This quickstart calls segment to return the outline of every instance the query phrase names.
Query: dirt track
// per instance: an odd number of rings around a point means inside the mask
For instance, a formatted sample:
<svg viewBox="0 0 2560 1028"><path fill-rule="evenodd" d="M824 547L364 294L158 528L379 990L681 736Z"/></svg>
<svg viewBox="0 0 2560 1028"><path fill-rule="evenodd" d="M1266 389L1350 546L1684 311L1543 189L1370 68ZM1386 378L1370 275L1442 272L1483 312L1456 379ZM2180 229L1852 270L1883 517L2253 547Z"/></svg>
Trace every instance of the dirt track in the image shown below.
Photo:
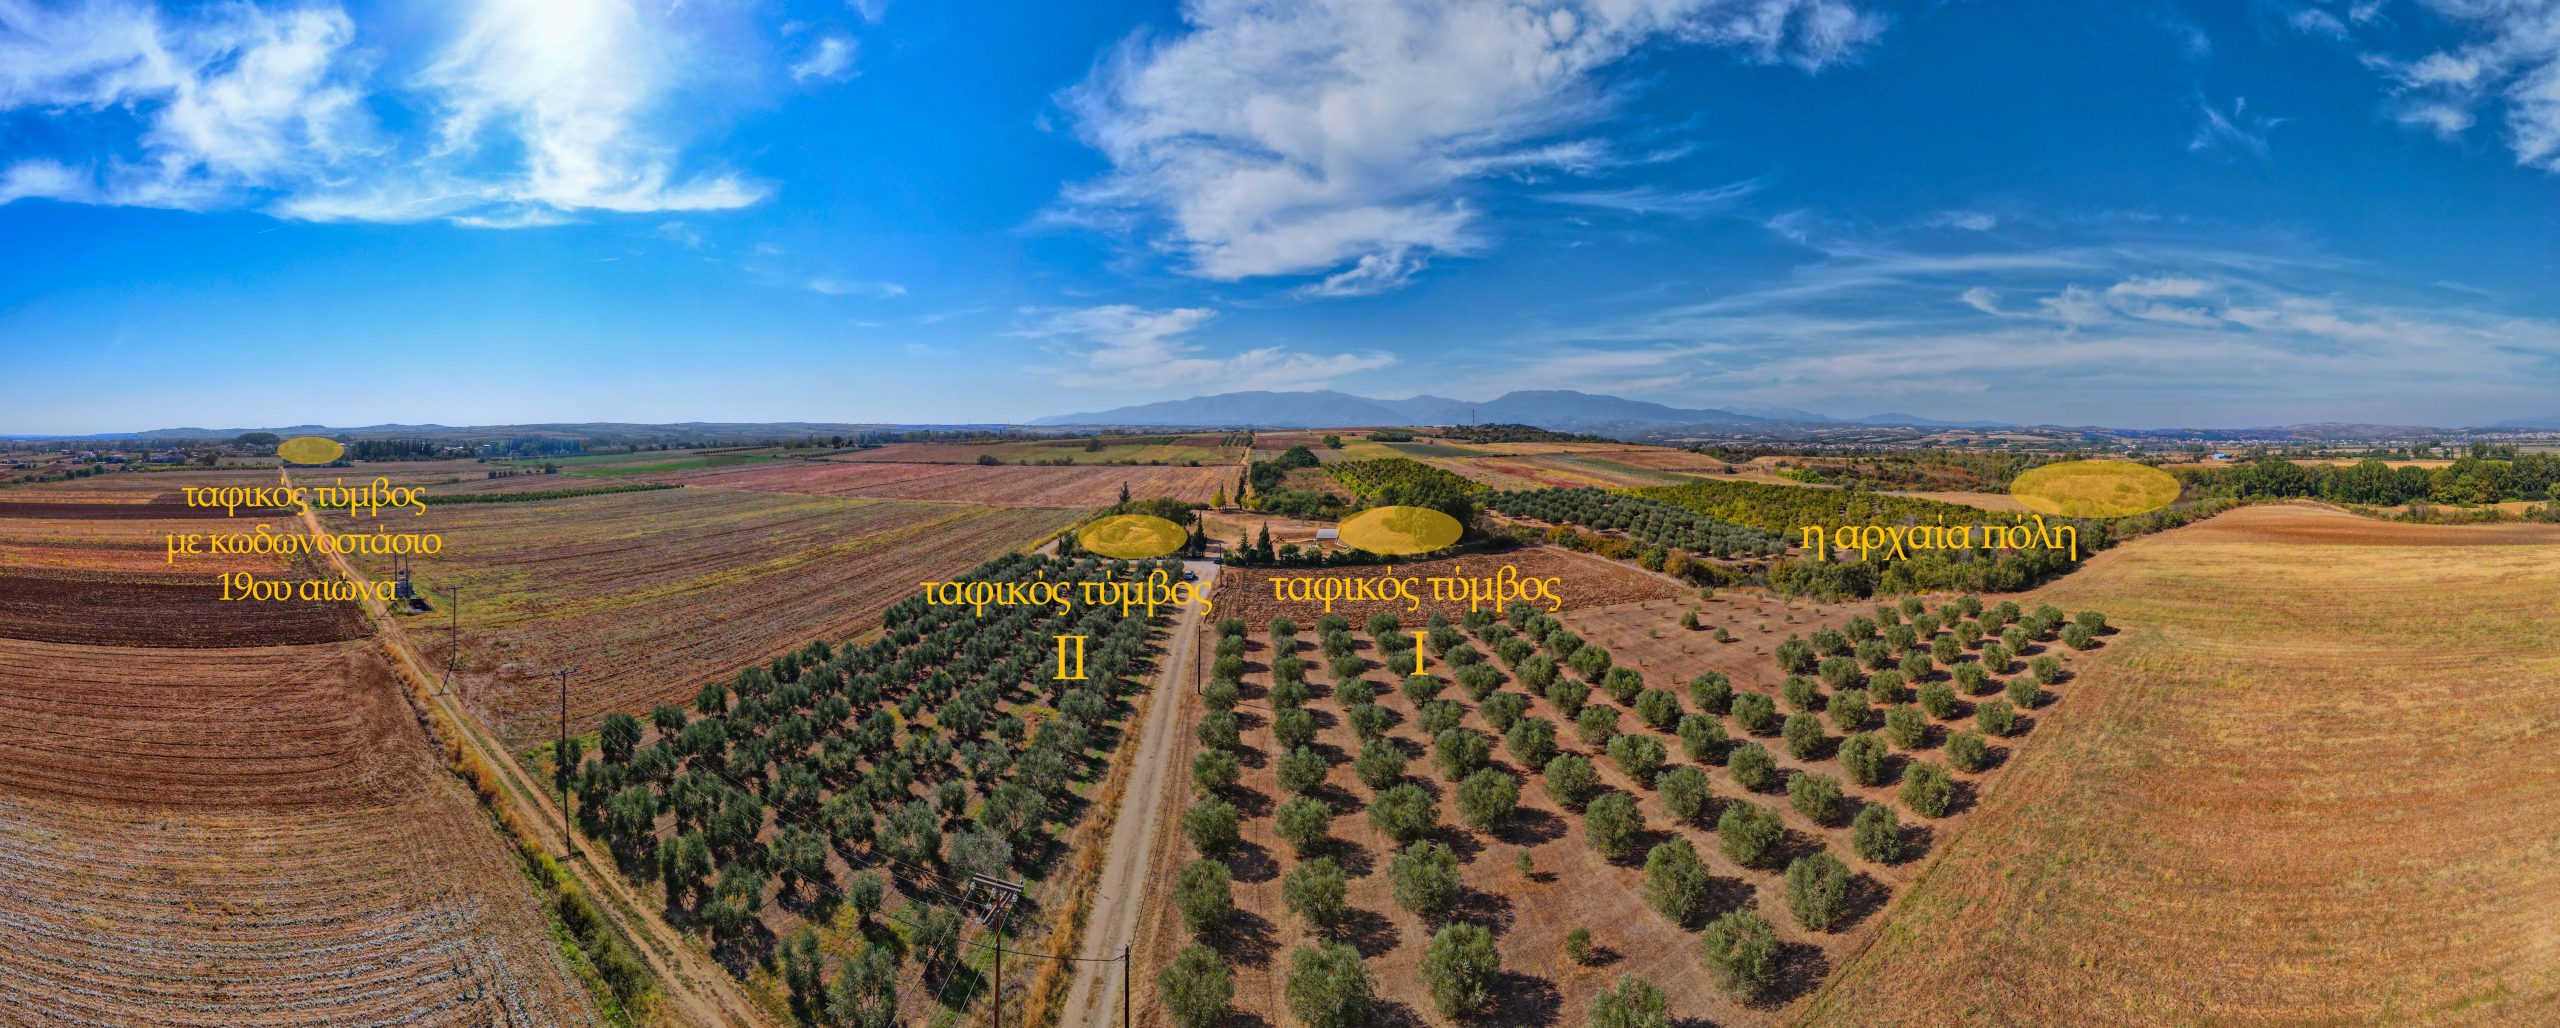
<svg viewBox="0 0 2560 1028"><path fill-rule="evenodd" d="M1114 823L1104 870L1095 886L1098 903L1089 916L1079 957L1083 960L1059 1023L1100 1027L1116 1024L1123 1006L1121 965L1106 962L1127 951L1136 935L1158 828L1177 768L1171 762L1181 723L1182 691L1193 677L1201 617L1196 608L1187 608L1171 636L1165 661L1153 694L1132 773L1133 789ZM1185 565L1201 575L1203 588L1214 583L1219 565L1206 561L1188 561Z"/></svg>

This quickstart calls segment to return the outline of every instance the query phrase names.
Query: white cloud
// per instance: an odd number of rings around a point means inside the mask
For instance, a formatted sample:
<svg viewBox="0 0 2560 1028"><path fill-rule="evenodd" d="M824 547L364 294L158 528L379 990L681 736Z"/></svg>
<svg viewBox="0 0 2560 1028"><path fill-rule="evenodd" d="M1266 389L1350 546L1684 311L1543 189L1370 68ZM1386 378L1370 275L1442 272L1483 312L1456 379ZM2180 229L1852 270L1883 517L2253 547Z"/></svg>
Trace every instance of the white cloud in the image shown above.
<svg viewBox="0 0 2560 1028"><path fill-rule="evenodd" d="M2560 4L2544 0L2419 0L2422 6L2469 36L2463 44L2404 59L2378 55L2368 56L2365 63L2381 72L2391 85L2385 107L2398 122L2426 129L2444 138L2456 137L2475 125L2480 109L2502 103L2508 143L2519 164L2560 174Z"/></svg>
<svg viewBox="0 0 2560 1028"><path fill-rule="evenodd" d="M0 0L0 110L38 109L92 122L100 152L54 158L50 170L20 162L45 190L12 189L8 199L40 195L83 202L192 208L247 206L304 219L396 221L447 218L462 224L504 227L560 223L586 211L714 210L753 204L765 190L726 171L680 174L675 162L682 142L657 125L663 104L690 70L681 33L626 0L483 0L447 9L454 17L423 69L398 80L381 70L382 56L358 45L357 26L341 8L325 5L288 9L236 2L169 13L121 0L92 0L52 10ZM393 138L376 112L393 109L425 116L424 139Z"/></svg>
<svg viewBox="0 0 2560 1028"><path fill-rule="evenodd" d="M1999 225L1998 217L1990 213L1968 210L1950 210L1941 213L1930 220L1930 224L1939 227L1947 227L1976 232L1989 232Z"/></svg>
<svg viewBox="0 0 2560 1028"><path fill-rule="evenodd" d="M845 77L852 69L857 49L854 39L839 33L831 33L821 37L803 58L788 69L793 78L800 82L835 80Z"/></svg>
<svg viewBox="0 0 2560 1028"><path fill-rule="evenodd" d="M1202 347L1184 338L1214 319L1216 312L1206 308L1145 309L1131 305L1107 305L1049 313L1035 328L1019 334L1065 340L1061 349L1080 365L1062 372L1060 383L1075 388L1157 389L1179 386L1201 392L1321 388L1341 377L1390 365L1397 359L1389 353L1308 354L1276 346L1248 349L1222 357L1202 356Z"/></svg>
<svg viewBox="0 0 2560 1028"><path fill-rule="evenodd" d="M2335 15L2323 9L2306 7L2295 11L2288 19L2288 23L2297 31L2307 34L2323 36L2335 39L2345 39L2348 34L2348 27Z"/></svg>
<svg viewBox="0 0 2560 1028"><path fill-rule="evenodd" d="M895 282L874 280L860 280L823 276L818 276L805 281L805 286L812 291L831 296L858 295L879 298L889 298L906 295L908 291L903 285Z"/></svg>
<svg viewBox="0 0 2560 1028"><path fill-rule="evenodd" d="M1197 3L1185 7L1186 31L1162 42L1133 39L1083 84L1061 96L1084 140L1112 161L1111 175L1068 191L1064 218L1090 224L1098 211L1144 211L1160 216L1190 273L1221 280L1312 274L1385 282L1372 257L1406 269L1433 254L1465 254L1484 245L1460 186L1483 175L1585 170L1617 159L1595 143L1565 137L1603 108L1592 73L1655 39L1721 45L1761 61L1815 69L1846 59L1877 37L1883 22L1842 0L1595 0L1559 3L1492 0L1316 0L1301 4Z"/></svg>
<svg viewBox="0 0 2560 1028"><path fill-rule="evenodd" d="M1663 214L1692 218L1731 207L1758 190L1759 184L1755 179L1706 189L1674 190L1653 186L1641 186L1610 190L1569 191L1540 194L1539 198L1550 202L1612 209L1643 215Z"/></svg>
<svg viewBox="0 0 2560 1028"><path fill-rule="evenodd" d="M696 227L680 221L670 221L659 224L651 234L657 238L680 245L688 249L700 249L706 241L706 235Z"/></svg>
<svg viewBox="0 0 2560 1028"><path fill-rule="evenodd" d="M2228 114L2209 103L2199 102L2200 123L2189 144L2190 151L2204 151L2226 146L2234 146L2247 151L2262 160L2269 158L2268 133L2286 120L2248 114L2245 96L2234 99Z"/></svg>

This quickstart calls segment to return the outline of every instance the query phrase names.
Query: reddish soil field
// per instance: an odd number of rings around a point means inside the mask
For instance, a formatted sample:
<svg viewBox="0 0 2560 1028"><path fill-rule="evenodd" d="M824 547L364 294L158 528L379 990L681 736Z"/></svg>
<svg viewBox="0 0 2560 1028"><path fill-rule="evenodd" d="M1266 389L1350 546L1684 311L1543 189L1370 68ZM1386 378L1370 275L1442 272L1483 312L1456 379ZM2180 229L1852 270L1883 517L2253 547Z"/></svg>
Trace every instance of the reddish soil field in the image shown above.
<svg viewBox="0 0 2560 1028"><path fill-rule="evenodd" d="M597 1015L559 961L537 899L467 792L436 764L370 643L212 651L91 647L0 640L0 910L0 1020L13 1025L305 1026L360 1024L515 1025L595 1024Z"/></svg>
<svg viewBox="0 0 2560 1028"><path fill-rule="evenodd" d="M1522 768L1459 689L1443 693L1469 708L1460 725L1496 739L1491 765L1521 778L1520 810L1508 827L1486 834L1457 823L1453 784L1432 764L1414 703L1394 690L1401 679L1372 660L1365 674L1398 721L1386 736L1410 755L1407 777L1439 800L1441 826L1427 837L1450 845L1461 861L1465 894L1452 918L1490 927L1503 961L1493 1009L1467 1024L1581 1024L1593 993L1629 972L1665 990L1678 1023L1774 1025L1791 1019L1827 975L1887 927L1882 909L1964 825L2009 758L2032 734L1994 741L1988 770L1957 774L1957 807L1935 820L1901 810L1909 858L1883 866L1855 855L1846 818L1819 824L1792 809L1782 789L1745 790L1721 766L1688 762L1671 733L1654 731L1597 689L1588 704L1620 710L1619 730L1661 738L1672 766L1701 766L1711 783L1710 818L1730 804L1753 803L1781 817L1789 857L1828 850L1854 875L1848 921L1824 933L1799 926L1786 903L1783 871L1739 866L1723 856L1712 828L1676 822L1651 789L1626 776L1544 697L1531 698L1528 714L1558 725L1558 748L1592 758L1605 789L1635 796L1649 832L1642 846L1687 837L1712 876L1709 916L1737 906L1752 908L1776 928L1786 965L1775 1000L1743 1004L1714 987L1701 963L1698 930L1671 923L1644 901L1642 861L1612 862L1587 845L1581 813L1560 807L1546 794L1540 769ZM1649 685L1685 693L1687 679L1706 670L1726 670L1738 691L1774 693L1783 677L1769 653L1777 640L1873 611L1871 604L1827 606L1728 591L1704 602L1681 597L1567 609L1558 618L1590 644L1607 647L1619 665L1639 668ZM1379 1024L1441 1024L1419 972L1433 928L1395 903L1386 871L1396 845L1371 828L1364 813L1374 795L1349 766L1362 745L1333 696L1332 675L1311 628L1313 612L1290 610L1302 627L1296 655L1309 660L1318 749L1332 765L1317 796L1333 808L1331 856L1349 874L1351 918L1343 939L1358 949L1386 1007ZM1300 860L1277 834L1272 812L1289 794L1277 783L1267 695L1271 640L1256 627L1247 656L1242 784L1231 799L1244 815L1242 852L1231 857L1240 922L1211 942L1234 967L1237 1009L1265 1024L1291 1024L1283 995L1288 954L1315 938L1281 901L1281 877ZM1849 781L1831 752L1798 761L1771 732L1753 736L1720 718L1732 739L1757 741L1775 758L1780 780L1803 770L1840 779L1851 811L1866 803L1897 805L1895 783L1866 788ZM1190 940L1166 904L1141 935L1148 966L1161 966ZM1157 841L1163 891L1195 855L1175 831ZM1915 757L1942 761L1936 748L1949 731L1970 726L1969 700L1913 754L1890 757L1895 767ZM1600 956L1589 966L1565 958L1562 942L1576 927L1590 930ZM2025 722L2041 721L2074 688L2067 678ZM2055 652L2075 667L2107 653L2076 654L2046 642L2029 653ZM1180 780L1172 785L1181 806L1198 798L1196 785ZM1359 612L1348 614L1364 655L1372 653ZM1266 611L1231 612L1222 593L1218 615L1267 620ZM1161 1004L1147 1004L1143 1023L1169 1024ZM1682 630L1677 619L1693 608L1706 628ZM1526 849L1537 871L1524 879L1513 863ZM1202 711L1194 689L1184 716L1194 722ZM1728 625L1735 642L1713 642L1716 625ZM1186 765L1199 743L1186 737L1181 758ZM1506 671L1503 689L1520 691Z"/></svg>
<svg viewBox="0 0 2560 1028"><path fill-rule="evenodd" d="M182 495L178 501L155 500L150 502L132 503L49 501L45 502L0 502L0 519L130 520L143 519L169 520L220 519L232 515L223 507L191 507L185 504ZM252 514L248 508L241 508L242 515Z"/></svg>
<svg viewBox="0 0 2560 1028"><path fill-rule="evenodd" d="M365 636L367 631L354 603L310 601L260 602L223 600L220 584L201 581L133 581L101 576L69 576L0 574L0 637L63 643L153 647L221 647L290 645L340 641Z"/></svg>
<svg viewBox="0 0 2560 1028"><path fill-rule="evenodd" d="M1170 497L1207 503L1221 488L1231 488L1237 475L1233 466L1035 466L874 462L793 462L775 465L702 469L652 477L691 485L828 496L968 502L999 506L1077 508L1107 507L1116 502L1124 484L1135 498Z"/></svg>

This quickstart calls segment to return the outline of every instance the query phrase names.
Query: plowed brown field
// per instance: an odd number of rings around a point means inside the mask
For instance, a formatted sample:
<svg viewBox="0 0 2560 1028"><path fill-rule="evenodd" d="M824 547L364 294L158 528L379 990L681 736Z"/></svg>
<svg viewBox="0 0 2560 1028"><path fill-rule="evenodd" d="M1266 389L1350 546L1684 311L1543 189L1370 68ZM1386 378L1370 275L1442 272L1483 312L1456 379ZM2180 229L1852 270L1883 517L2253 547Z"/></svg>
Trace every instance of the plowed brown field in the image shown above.
<svg viewBox="0 0 2560 1028"><path fill-rule="evenodd" d="M2551 624L2560 604L2560 531L2546 526L2437 527L2374 522L2313 505L2254 507L2117 547L2042 593L2057 604L2105 607L2121 626L2115 658L2094 667L1954 843L1890 912L1887 930L1809 1007L1808 1021L1826 1024L2550 1024L2560 1007L2560 931L2551 915L2560 887L2560 778L2550 759L2560 728L2560 649Z"/></svg>
<svg viewBox="0 0 2560 1028"><path fill-rule="evenodd" d="M441 589L461 585L462 672L454 689L514 746L552 735L558 714L553 668L574 666L569 715L573 732L587 730L608 711L644 712L657 703L691 697L706 681L817 638L846 639L877 628L881 612L925 582L967 570L992 556L1031 544L1073 520L1070 510L992 508L971 504L839 499L724 489L688 488L516 503L431 506L426 516L389 519L394 530L437 533L445 540L441 554L417 559L412 576L440 609L411 619L408 631L432 664L450 659L449 614ZM389 557L357 559L367 576L388 575ZM326 520L332 531L372 526L340 515Z"/></svg>
<svg viewBox="0 0 2560 1028"><path fill-rule="evenodd" d="M311 601L253 602L223 600L221 585L197 579L181 581L142 581L103 576L0 574L0 637L64 643L158 647L222 647L288 645L341 641L368 634L353 603Z"/></svg>
<svg viewBox="0 0 2560 1028"><path fill-rule="evenodd" d="M1004 506L1076 508L1106 507L1116 503L1124 484L1135 498L1170 497L1204 503L1236 481L1234 466L1033 466L830 461L826 462L790 462L739 468L710 468L651 477L693 485L827 496L952 501Z"/></svg>
<svg viewBox="0 0 2560 1028"><path fill-rule="evenodd" d="M591 1025L598 1016L558 960L536 898L465 790L436 766L378 656L367 643L219 650L118 648L0 640L0 894L0 1020L13 1025Z"/></svg>

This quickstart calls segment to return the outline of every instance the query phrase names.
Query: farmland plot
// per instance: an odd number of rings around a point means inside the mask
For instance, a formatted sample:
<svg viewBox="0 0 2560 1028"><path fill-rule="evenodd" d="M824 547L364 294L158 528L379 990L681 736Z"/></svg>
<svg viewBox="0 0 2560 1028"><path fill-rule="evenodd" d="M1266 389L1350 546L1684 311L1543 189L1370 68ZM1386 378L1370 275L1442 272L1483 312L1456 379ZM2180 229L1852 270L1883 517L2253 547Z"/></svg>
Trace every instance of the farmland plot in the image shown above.
<svg viewBox="0 0 2560 1028"><path fill-rule="evenodd" d="M0 640L0 903L0 1007L10 1024L292 1025L425 1024L584 1025L599 1016L558 958L535 896L465 790L434 763L380 658L366 642L217 650L98 647Z"/></svg>
<svg viewBox="0 0 2560 1028"><path fill-rule="evenodd" d="M458 584L463 590L459 691L513 745L551 736L558 710L549 669L577 665L569 711L573 732L589 730L608 711L645 711L655 703L690 696L706 680L816 638L845 638L877 626L880 613L921 581L938 579L1039 539L1071 522L1074 511L994 508L969 504L837 499L721 489L686 488L518 503L433 505L426 516L389 518L394 528L442 534L443 553L417 559L412 574L430 592ZM444 609L411 621L410 632L432 664L454 659ZM389 558L362 558L360 568L371 578L389 574ZM332 531L355 520L331 518Z"/></svg>
<svg viewBox="0 0 2560 1028"><path fill-rule="evenodd" d="M1290 972L1304 946L1341 942L1375 988L1369 1023L1581 1023L1600 990L1633 973L1665 992L1672 1016L1726 1025L1782 1022L1832 969L1884 929L1877 910L1966 820L2027 729L2070 692L2068 668L2083 656L2060 644L2053 612L2024 612L2023 659L1961 641L2005 624L2006 611L1983 607L1981 620L1924 609L1938 645L1914 629L1896 669L1927 663L1930 687L1966 682L1941 708L1848 704L1850 675L1789 687L1773 653L1828 628L1853 650L1861 621L1878 651L1890 646L1870 607L1828 607L1739 594L1702 603L1667 599L1473 620L1439 630L1432 688L1407 692L1418 615L1374 625L1298 621L1295 637L1251 629L1232 652L1243 672L1230 716L1215 684L1187 710L1202 726L1183 754L1213 768L1234 754L1233 786L1202 772L1176 790L1195 812L1225 804L1241 815L1233 843L1170 834L1159 842L1159 860L1178 867L1205 858L1228 869L1236 913L1189 928L1176 901L1164 900L1143 940L1152 965L1162 967L1196 939L1232 971L1237 1010L1269 1023L1292 1023ZM1485 927L1500 955L1487 1006L1463 1020L1439 1012L1427 953L1448 925ZM1773 935L1775 967L1748 998L1719 984L1701 957L1705 925L1740 910ZM1998 677L2027 677L2029 658L2055 657L2054 682L2028 681L2036 709L1960 761L1979 711L2008 707ZM1318 860L1339 868L1343 887L1338 924L1323 925L1301 886L1324 878ZM1650 863L1694 861L1682 888L1657 891ZM1618 657L1566 670L1536 664L1588 648ZM1790 884L1799 865L1814 877L1833 859L1838 892ZM1732 639L1677 625L1694 608ZM1542 627L1571 633L1576 644L1527 645ZM1601 810L1633 819L1632 833L1603 834ZM1379 812L1404 807L1399 791L1426 813L1422 823ZM1991 661L2004 665L1977 687L1966 668ZM1228 744L1210 722L1232 716L1240 735ZM1474 666L1480 682L1451 684L1451 666ZM1436 859L1451 868L1445 886L1423 869ZM1805 724L1778 730L1777 717L1802 710ZM1890 830L1860 830L1891 811ZM1168 1017L1160 991L1148 1023ZM1854 676L1886 689L1884 672Z"/></svg>
<svg viewBox="0 0 2560 1028"><path fill-rule="evenodd" d="M1095 508L1113 505L1124 487L1136 498L1167 497L1206 503L1220 490L1233 491L1237 472L1233 466L1030 466L880 462L794 462L764 467L715 469L664 476L661 480L745 490L827 496L955 501L1012 507Z"/></svg>
<svg viewBox="0 0 2560 1028"><path fill-rule="evenodd" d="M2560 1003L2560 940L2548 917L2560 870L2551 827L2560 817L2548 742L2560 728L2560 660L2548 625L2560 592L2560 531L2541 525L2427 526L2386 523L2299 503L2245 509L2118 547L2040 593L2056 602L2104 604L2135 626L2116 638L2117 657L2093 668L1945 855L1891 913L1891 928L1807 1008L1812 1024L2047 1023L2097 1012L2112 1023L2548 1023Z"/></svg>

